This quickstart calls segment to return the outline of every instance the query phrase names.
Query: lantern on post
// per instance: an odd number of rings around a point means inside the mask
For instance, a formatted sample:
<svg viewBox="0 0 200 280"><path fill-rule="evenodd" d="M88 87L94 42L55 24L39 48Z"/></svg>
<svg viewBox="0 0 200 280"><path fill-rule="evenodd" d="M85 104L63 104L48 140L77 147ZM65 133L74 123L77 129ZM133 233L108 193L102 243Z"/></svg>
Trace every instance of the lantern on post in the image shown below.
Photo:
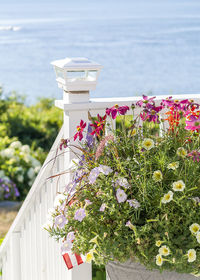
<svg viewBox="0 0 200 280"><path fill-rule="evenodd" d="M95 90L99 74L102 67L101 65L86 58L64 58L66 59L58 60L54 61L51 63L54 67L56 75L56 80L58 83L58 87L63 89L64 91L71 92L75 92Z"/></svg>

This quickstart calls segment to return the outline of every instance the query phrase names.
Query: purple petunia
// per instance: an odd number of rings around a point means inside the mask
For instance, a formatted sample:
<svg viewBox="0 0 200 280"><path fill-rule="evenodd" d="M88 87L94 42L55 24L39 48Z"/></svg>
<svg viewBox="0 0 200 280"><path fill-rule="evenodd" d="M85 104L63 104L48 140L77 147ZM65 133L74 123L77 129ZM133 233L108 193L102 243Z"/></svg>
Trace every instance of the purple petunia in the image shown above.
<svg viewBox="0 0 200 280"><path fill-rule="evenodd" d="M95 183L96 180L100 173L103 173L104 175L108 175L112 172L114 171L108 166L102 165L98 166L100 167L96 167L92 169L88 177L89 183L91 184Z"/></svg>
<svg viewBox="0 0 200 280"><path fill-rule="evenodd" d="M69 250L70 252L73 246L73 243L69 241L66 241L62 244L61 249L62 255L64 255L64 254L69 252Z"/></svg>
<svg viewBox="0 0 200 280"><path fill-rule="evenodd" d="M135 199L131 199L133 200L127 200L127 201L131 207L135 208L136 209L140 207L140 203Z"/></svg>
<svg viewBox="0 0 200 280"><path fill-rule="evenodd" d="M97 168L99 168L99 171L105 175L109 175L112 171L113 173L113 171L109 166L101 165Z"/></svg>
<svg viewBox="0 0 200 280"><path fill-rule="evenodd" d="M117 190L116 194L117 200L120 204L121 203L126 201L127 197L126 193L121 189L120 188L118 189Z"/></svg>
<svg viewBox="0 0 200 280"><path fill-rule="evenodd" d="M130 185L127 180L126 178L119 177L116 181L116 185L118 185L124 187L126 189L130 187Z"/></svg>
<svg viewBox="0 0 200 280"><path fill-rule="evenodd" d="M55 220L55 226L60 227L58 228L63 228L68 222L68 221L64 215L60 215L56 217Z"/></svg>
<svg viewBox="0 0 200 280"><path fill-rule="evenodd" d="M85 210L84 208L79 208L81 209L78 209L75 213L74 219L80 221L80 222L84 219L86 215Z"/></svg>
<svg viewBox="0 0 200 280"><path fill-rule="evenodd" d="M72 242L75 238L74 232L72 231L68 233L67 236L67 240L68 242Z"/></svg>
<svg viewBox="0 0 200 280"><path fill-rule="evenodd" d="M104 212L105 208L106 208L106 204L104 203L103 203L100 208L99 210L100 212Z"/></svg>

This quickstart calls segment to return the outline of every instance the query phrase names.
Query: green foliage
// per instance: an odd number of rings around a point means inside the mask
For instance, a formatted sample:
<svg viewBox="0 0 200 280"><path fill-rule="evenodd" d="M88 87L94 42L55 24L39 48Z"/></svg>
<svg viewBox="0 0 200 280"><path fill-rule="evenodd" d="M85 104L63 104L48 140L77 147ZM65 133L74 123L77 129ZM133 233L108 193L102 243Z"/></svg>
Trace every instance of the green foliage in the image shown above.
<svg viewBox="0 0 200 280"><path fill-rule="evenodd" d="M113 132L113 136L105 136L105 131L101 131L101 135L97 135L92 146L87 143L80 143L84 157L78 164L72 180L72 188L76 190L74 194L65 192L59 199L60 204L57 205L52 213L52 221L46 227L50 234L58 239L66 238L67 234L72 231L76 234L73 243L73 251L85 255L87 261L93 260L96 265L104 265L111 260L123 262L129 259L140 262L150 269L173 270L183 273L192 273L197 275L200 271L200 217L199 213L200 201L200 166L198 161L200 157L199 146L199 132L185 129L185 118L177 118L179 111L174 115L173 110L170 119L170 128L164 131L157 129L159 125L145 121L141 124L140 116L128 121L122 116L122 121ZM64 216L68 221L64 226L60 226L59 222ZM187 114L194 114L194 111L187 110ZM194 151L198 158L192 157ZM176 103L174 108L178 108ZM155 109L153 113L155 117Z"/></svg>
<svg viewBox="0 0 200 280"><path fill-rule="evenodd" d="M20 194L19 199L24 199L30 188L38 172L40 167L47 155L57 135L62 124L62 112L54 106L52 99L45 98L38 101L35 105L27 106L25 102L25 97L18 95L15 91L8 94L4 94L2 88L0 88L0 169L0 176L13 181L19 190ZM14 148L15 144L12 142L20 144Z"/></svg>

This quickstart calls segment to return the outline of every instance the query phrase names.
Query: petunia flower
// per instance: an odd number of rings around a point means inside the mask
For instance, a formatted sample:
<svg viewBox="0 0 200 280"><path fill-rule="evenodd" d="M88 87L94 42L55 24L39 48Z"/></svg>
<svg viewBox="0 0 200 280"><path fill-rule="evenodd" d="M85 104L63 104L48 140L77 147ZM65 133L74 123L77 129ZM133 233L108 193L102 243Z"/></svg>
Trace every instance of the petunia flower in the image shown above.
<svg viewBox="0 0 200 280"><path fill-rule="evenodd" d="M55 226L60 227L58 228L63 228L68 222L68 221L64 215L60 215L56 217L55 220Z"/></svg>
<svg viewBox="0 0 200 280"><path fill-rule="evenodd" d="M136 209L137 209L141 206L139 202L135 199L130 199L132 200L127 200L128 204L129 202L130 207L132 207Z"/></svg>
<svg viewBox="0 0 200 280"><path fill-rule="evenodd" d="M70 252L73 246L73 243L70 241L66 241L62 244L61 249L62 255L64 255L64 254L69 252L69 250Z"/></svg>
<svg viewBox="0 0 200 280"><path fill-rule="evenodd" d="M165 204L168 203L173 200L173 193L174 192L170 191L166 194L165 194L161 201L161 202Z"/></svg>
<svg viewBox="0 0 200 280"><path fill-rule="evenodd" d="M86 126L86 122L85 122L82 120L81 120L79 125L77 127L77 132L74 136L74 142L77 138L78 137L79 137L79 141L81 141L83 137L83 131Z"/></svg>
<svg viewBox="0 0 200 280"><path fill-rule="evenodd" d="M121 115L125 115L126 113L130 108L127 106L118 106L117 104L113 106L114 107L108 108L106 109L106 113L109 117L111 114L112 119L116 119L117 115L118 112Z"/></svg>
<svg viewBox="0 0 200 280"><path fill-rule="evenodd" d="M126 201L127 197L126 193L121 189L120 188L118 189L117 190L116 194L117 200L120 204L121 203Z"/></svg>
<svg viewBox="0 0 200 280"><path fill-rule="evenodd" d="M67 240L68 242L72 242L75 238L74 232L72 231L68 233L67 236Z"/></svg>
<svg viewBox="0 0 200 280"><path fill-rule="evenodd" d="M194 262L196 259L196 251L193 249L189 249L191 250L188 250L187 254L188 258L188 262Z"/></svg>
<svg viewBox="0 0 200 280"><path fill-rule="evenodd" d="M100 212L104 212L105 208L106 208L106 204L104 203L103 203L100 208L99 210Z"/></svg>
<svg viewBox="0 0 200 280"><path fill-rule="evenodd" d="M156 263L158 266L162 266L163 262L163 259L161 255L159 253L156 257Z"/></svg>
<svg viewBox="0 0 200 280"><path fill-rule="evenodd" d="M165 245L161 247L160 246L159 253L160 255L164 256L168 256L170 253L170 249Z"/></svg>
<svg viewBox="0 0 200 280"><path fill-rule="evenodd" d="M115 184L123 187L126 189L130 187L130 184L129 184L127 179L122 177L118 177L118 178L115 183L117 183Z"/></svg>
<svg viewBox="0 0 200 280"><path fill-rule="evenodd" d="M200 225L196 223L193 223L189 228L192 234L198 234L196 233L200 232Z"/></svg>
<svg viewBox="0 0 200 280"><path fill-rule="evenodd" d="M83 208L79 208L81 209L78 209L75 213L74 219L79 221L82 222L82 221L85 217L86 216L85 209Z"/></svg>
<svg viewBox="0 0 200 280"><path fill-rule="evenodd" d="M160 170L156 170L156 172L155 170L152 177L155 182L161 182L163 178L162 172Z"/></svg>
<svg viewBox="0 0 200 280"><path fill-rule="evenodd" d="M185 183L181 180L177 181L172 184L172 189L175 191L183 191L185 188Z"/></svg>
<svg viewBox="0 0 200 280"><path fill-rule="evenodd" d="M154 141L153 140L149 138L145 138L142 143L142 147L147 150L149 150L154 147Z"/></svg>

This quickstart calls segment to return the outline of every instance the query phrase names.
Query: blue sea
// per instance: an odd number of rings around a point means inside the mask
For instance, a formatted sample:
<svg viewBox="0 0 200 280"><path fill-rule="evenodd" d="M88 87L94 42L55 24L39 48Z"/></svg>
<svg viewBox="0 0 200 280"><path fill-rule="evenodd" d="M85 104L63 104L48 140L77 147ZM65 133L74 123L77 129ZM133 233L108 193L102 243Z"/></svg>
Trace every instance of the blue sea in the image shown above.
<svg viewBox="0 0 200 280"><path fill-rule="evenodd" d="M72 0L25 0L0 0L0 83L4 88L6 92L14 90L22 94L26 94L28 102L33 103L40 97L52 97L58 99L62 96L61 90L57 88L54 72L49 62L67 57L86 57L100 63L104 66L99 78L97 89L90 93L92 97L121 97L145 94L184 94L200 93L200 0L194 0Z"/></svg>

